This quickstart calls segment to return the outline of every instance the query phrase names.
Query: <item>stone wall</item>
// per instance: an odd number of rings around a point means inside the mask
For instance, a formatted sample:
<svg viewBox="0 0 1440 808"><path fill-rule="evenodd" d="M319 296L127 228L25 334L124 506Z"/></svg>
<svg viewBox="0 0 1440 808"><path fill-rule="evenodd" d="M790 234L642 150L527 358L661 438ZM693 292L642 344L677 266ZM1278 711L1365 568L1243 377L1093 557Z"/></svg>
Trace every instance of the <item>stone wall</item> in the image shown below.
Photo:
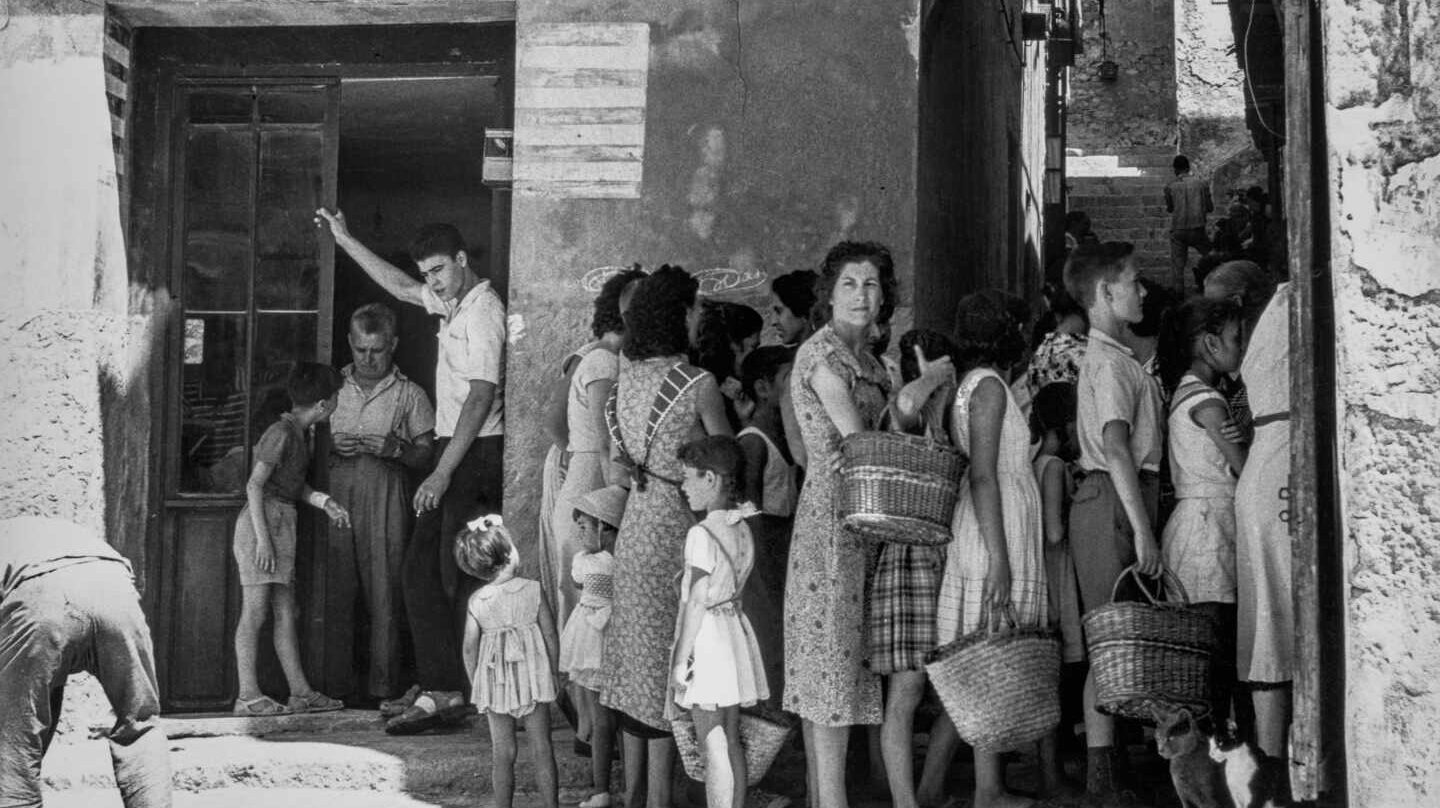
<svg viewBox="0 0 1440 808"><path fill-rule="evenodd" d="M540 468L546 445L535 413L566 352L586 342L595 286L584 283L592 269L640 262L652 268L668 261L705 274L731 298L759 302L769 277L817 264L834 241L846 237L884 241L893 249L902 280L902 305L909 302L914 231L918 0L889 0L860 4L836 0L809 0L777 4L624 0L600 5L588 0L547 0L518 6L517 88L540 87L558 73L531 72L530 65L563 58L529 39L556 32L555 24L643 24L648 30L649 50L643 101L643 155L638 190L619 183L609 188L621 198L585 197L605 191L517 185L513 200L510 293L511 323L523 323L507 358L506 519L530 534L538 511ZM517 94L516 175L540 176L539 169L525 168L527 120L550 120L543 111L525 112L527 101ZM908 322L908 306L897 313L897 328ZM583 38L583 27L557 29ZM636 100L634 91L616 96L618 102ZM577 50L576 65L588 57Z"/></svg>
<svg viewBox="0 0 1440 808"><path fill-rule="evenodd" d="M1350 804L1356 808L1435 804L1440 794L1440 692L1440 497L1435 484L1440 472L1440 192L1440 50L1423 46L1440 40L1440 20L1433 3L1404 0L1386 4L1349 0L1324 4L1326 115L1329 140L1338 358L1339 450L1347 583L1346 714Z"/></svg>
<svg viewBox="0 0 1440 808"><path fill-rule="evenodd" d="M1173 147L1176 142L1176 93L1174 0L1139 0L1135 2L1107 3L1103 28L1109 37L1103 39L1099 0L1082 0L1084 53L1077 54L1070 85L1071 99L1067 124L1067 147L1081 149L1088 154L1114 154L1116 149ZM1118 65L1119 73L1116 81L1102 81L1099 76L1101 62L1108 58Z"/></svg>
<svg viewBox="0 0 1440 808"><path fill-rule="evenodd" d="M1246 124L1245 75L1241 68L1243 62L1232 28L1231 7L1208 0L1175 0L1175 58L1179 151L1190 157L1200 174L1213 177L1217 198L1234 189L1257 185L1265 189L1268 171L1263 154L1256 148ZM1284 125L1278 120L1269 124L1277 129ZM1223 200L1216 200L1223 214Z"/></svg>

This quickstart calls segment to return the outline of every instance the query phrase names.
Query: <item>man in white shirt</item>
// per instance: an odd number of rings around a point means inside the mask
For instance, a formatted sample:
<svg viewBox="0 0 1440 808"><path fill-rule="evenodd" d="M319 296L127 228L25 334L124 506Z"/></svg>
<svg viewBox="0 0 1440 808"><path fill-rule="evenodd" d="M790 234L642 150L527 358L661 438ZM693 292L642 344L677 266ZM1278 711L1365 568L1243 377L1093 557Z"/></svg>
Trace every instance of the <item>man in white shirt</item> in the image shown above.
<svg viewBox="0 0 1440 808"><path fill-rule="evenodd" d="M461 661L458 614L474 583L458 572L448 545L463 526L481 510L499 512L503 487L503 377L506 324L504 305L487 280L477 277L459 231L449 223L423 226L409 249L422 277L420 281L376 255L350 234L342 212L316 211L316 225L328 225L337 243L375 282L400 301L419 306L441 317L436 375L436 467L418 488L412 502L419 515L402 566L402 590L415 648L418 685L399 700L382 704L382 711L404 710L387 724L387 733L410 735L463 717L474 709L468 702L469 685Z"/></svg>

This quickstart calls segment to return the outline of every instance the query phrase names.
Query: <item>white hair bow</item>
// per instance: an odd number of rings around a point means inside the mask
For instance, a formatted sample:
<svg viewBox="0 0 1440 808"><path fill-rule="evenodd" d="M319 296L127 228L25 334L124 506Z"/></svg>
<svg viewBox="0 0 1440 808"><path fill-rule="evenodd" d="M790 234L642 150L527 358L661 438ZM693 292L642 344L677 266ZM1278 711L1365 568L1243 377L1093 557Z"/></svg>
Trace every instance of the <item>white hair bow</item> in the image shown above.
<svg viewBox="0 0 1440 808"><path fill-rule="evenodd" d="M500 514L487 514L479 517L467 523L467 529L470 531L476 531L483 530L488 531L494 528L503 526L503 520Z"/></svg>

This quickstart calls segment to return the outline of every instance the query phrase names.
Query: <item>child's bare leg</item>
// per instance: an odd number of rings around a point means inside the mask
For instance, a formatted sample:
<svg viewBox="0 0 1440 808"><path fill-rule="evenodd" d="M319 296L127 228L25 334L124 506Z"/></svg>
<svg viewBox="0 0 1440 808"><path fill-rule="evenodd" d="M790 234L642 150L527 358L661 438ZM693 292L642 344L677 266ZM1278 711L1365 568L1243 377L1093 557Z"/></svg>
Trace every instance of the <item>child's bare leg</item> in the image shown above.
<svg viewBox="0 0 1440 808"><path fill-rule="evenodd" d="M672 779L676 748L673 737L667 736L648 742L647 797L649 808L672 808Z"/></svg>
<svg viewBox="0 0 1440 808"><path fill-rule="evenodd" d="M1113 718L1098 711L1096 707L1096 690L1095 677L1093 668L1087 676L1083 693L1084 719L1086 728L1087 758L1086 791L1093 795L1105 795L1115 791L1117 787L1114 768L1115 760L1114 747L1115 723Z"/></svg>
<svg viewBox="0 0 1440 808"><path fill-rule="evenodd" d="M595 706L594 693L572 682L567 684L566 688L576 711L576 717L575 738L586 743L592 743L593 723L593 717Z"/></svg>
<svg viewBox="0 0 1440 808"><path fill-rule="evenodd" d="M925 673L921 671L902 671L890 675L886 691L887 702L881 732L881 746L891 798L895 808L916 808L916 797L913 760L913 733L914 715L924 691Z"/></svg>
<svg viewBox="0 0 1440 808"><path fill-rule="evenodd" d="M722 711L726 733L730 764L734 785L731 808L745 808L749 773L743 749L740 742L739 720L740 716L738 707L728 707Z"/></svg>
<svg viewBox="0 0 1440 808"><path fill-rule="evenodd" d="M609 805L615 726L615 720L612 711L600 704L594 691L585 690L589 694L595 709L591 744L592 748L591 764L592 770L592 783L596 797L601 797L600 802L595 805Z"/></svg>
<svg viewBox="0 0 1440 808"><path fill-rule="evenodd" d="M492 744L492 789L495 799L496 808L511 808L514 794L514 767L517 754L516 727L515 719L509 715L492 712L486 713Z"/></svg>
<svg viewBox="0 0 1440 808"><path fill-rule="evenodd" d="M239 688L238 698L242 700L252 700L262 695L258 682L256 664L259 633L269 612L270 584L242 585L242 597L241 610L234 638Z"/></svg>
<svg viewBox="0 0 1440 808"><path fill-rule="evenodd" d="M976 786L973 808L1020 808L1031 805L1034 801L1006 792L1003 781L1003 765L999 753L991 752L982 752L977 750L974 754Z"/></svg>
<svg viewBox="0 0 1440 808"><path fill-rule="evenodd" d="M291 696L306 696L312 691L304 673L299 652L296 626L294 592L289 584L271 584L271 602L274 619L273 634L274 646L289 686Z"/></svg>
<svg viewBox="0 0 1440 808"><path fill-rule="evenodd" d="M544 808L558 808L558 774L552 746L549 705L541 704L524 718L528 744L534 764L537 787L541 797Z"/></svg>
<svg viewBox="0 0 1440 808"><path fill-rule="evenodd" d="M819 802L819 787L816 778L816 772L817 766L815 752L815 744L813 732L813 724L808 721L802 721L802 738L806 759L806 808L818 808Z"/></svg>
<svg viewBox="0 0 1440 808"><path fill-rule="evenodd" d="M952 720L947 713L942 713L932 725L929 735L926 755L924 760L920 782L915 795L918 804L924 806L938 806L945 800L945 782L952 762L959 744L959 738Z"/></svg>
<svg viewBox="0 0 1440 808"><path fill-rule="evenodd" d="M1047 798L1065 795L1074 787L1067 780L1059 757L1057 734L1050 733L1040 739L1037 744L1041 782L1041 796Z"/></svg>
<svg viewBox="0 0 1440 808"><path fill-rule="evenodd" d="M696 739L706 765L705 789L708 808L728 808L734 803L735 789L735 774L732 770L728 731L724 719L724 712L692 708L690 712L695 725Z"/></svg>
<svg viewBox="0 0 1440 808"><path fill-rule="evenodd" d="M815 783L817 788L816 801L817 808L848 808L848 797L845 787L845 763L851 726L824 726L810 722L810 735L814 748Z"/></svg>
<svg viewBox="0 0 1440 808"><path fill-rule="evenodd" d="M644 805L645 788L649 746L647 740L640 736L627 731L622 733L623 742L622 755L625 782L623 797L625 808L639 808Z"/></svg>

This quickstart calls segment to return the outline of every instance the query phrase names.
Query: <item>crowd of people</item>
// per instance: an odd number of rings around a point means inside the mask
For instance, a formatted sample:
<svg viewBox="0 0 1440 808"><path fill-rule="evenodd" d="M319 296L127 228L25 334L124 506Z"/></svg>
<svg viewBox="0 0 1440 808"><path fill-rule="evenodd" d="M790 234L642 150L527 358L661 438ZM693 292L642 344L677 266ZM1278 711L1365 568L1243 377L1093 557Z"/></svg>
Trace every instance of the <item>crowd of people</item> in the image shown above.
<svg viewBox="0 0 1440 808"><path fill-rule="evenodd" d="M312 688L301 668L294 619L295 504L318 507L334 525L331 572L362 593L371 612L370 665L360 689L388 716L387 732L415 733L484 713L492 736L496 804L510 805L519 726L523 725L546 805L559 802L548 704L572 704L578 752L592 757L594 791L581 808L611 806L610 761L619 740L625 805L670 808L675 721L689 714L705 757L710 808L746 805L747 764L740 746L740 710L798 716L810 805L844 808L851 727L876 726L889 795L899 808L941 805L960 737L943 711L929 729L923 768L914 776L916 712L927 697L925 662L935 648L982 629L991 612L1058 631L1070 673L1084 672L1083 613L1135 592L1117 582L1132 564L1146 577L1168 570L1223 629L1213 680L1212 718L1234 715L1260 750L1272 797L1283 802L1292 649L1285 491L1288 469L1287 298L1258 264L1227 262L1206 274L1203 295L1181 302L1138 279L1130 245L1078 236L1040 311L1003 291L980 291L959 301L952 331L908 331L889 349L899 290L891 251L876 242L839 242L816 268L774 278L768 312L699 297L697 280L677 265L615 273L595 298L589 337L558 364L542 415L549 440L538 525L507 525L499 514L505 318L499 296L476 274L454 227L426 227L411 250L421 281L375 255L349 233L342 213L319 210L316 222L391 296L441 316L435 406L393 366L395 314L377 303L351 317L352 364L341 370L301 363L290 376L290 409L259 438L232 549L245 591L235 642L240 688L233 709L244 716L338 709L343 703ZM953 445L969 459L946 546L873 542L845 529L837 513L843 439L868 430L897 430ZM1093 680L1065 711L1084 719L1086 792L1105 805L1132 789L1117 721L1095 709ZM1005 784L1003 749L973 749L975 806L1024 804ZM275 648L290 687L285 704L261 691L255 672L259 627L273 615ZM330 494L308 487L308 429L331 421ZM1080 789L1065 780L1062 732L1038 742L1042 796ZM402 601L415 653L415 683L402 693L395 605ZM539 558L522 560L515 534L536 530Z"/></svg>

